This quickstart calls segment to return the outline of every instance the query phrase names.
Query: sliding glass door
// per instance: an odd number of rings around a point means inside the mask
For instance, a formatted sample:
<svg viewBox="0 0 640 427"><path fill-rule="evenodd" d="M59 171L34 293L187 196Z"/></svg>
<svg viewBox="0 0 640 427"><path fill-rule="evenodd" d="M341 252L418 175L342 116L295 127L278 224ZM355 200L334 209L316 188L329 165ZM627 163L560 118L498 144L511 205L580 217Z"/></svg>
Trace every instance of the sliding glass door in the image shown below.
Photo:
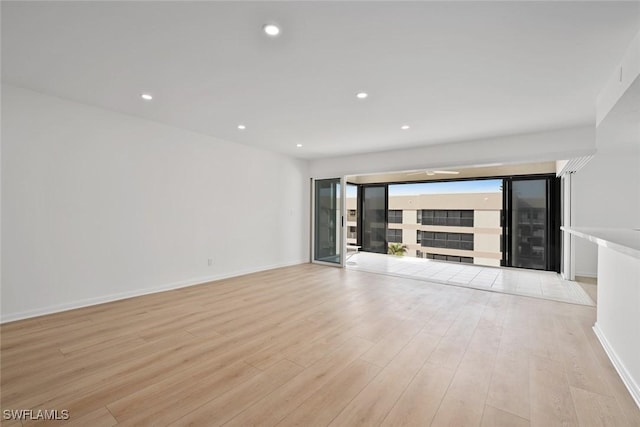
<svg viewBox="0 0 640 427"><path fill-rule="evenodd" d="M559 186L557 178L550 176L543 177L511 178L505 179L506 221L504 234L505 238L505 265L512 267L557 271L559 267L558 255L560 251L559 228Z"/></svg>
<svg viewBox="0 0 640 427"><path fill-rule="evenodd" d="M361 217L361 234L362 250L368 252L382 253L386 255L387 251L386 229L387 231L387 209L388 185L366 185L361 187L360 205Z"/></svg>
<svg viewBox="0 0 640 427"><path fill-rule="evenodd" d="M340 178L333 178L331 179L313 180L313 233L312 258L314 262L342 266L344 262L343 251L343 235L344 219L343 214L344 186Z"/></svg>

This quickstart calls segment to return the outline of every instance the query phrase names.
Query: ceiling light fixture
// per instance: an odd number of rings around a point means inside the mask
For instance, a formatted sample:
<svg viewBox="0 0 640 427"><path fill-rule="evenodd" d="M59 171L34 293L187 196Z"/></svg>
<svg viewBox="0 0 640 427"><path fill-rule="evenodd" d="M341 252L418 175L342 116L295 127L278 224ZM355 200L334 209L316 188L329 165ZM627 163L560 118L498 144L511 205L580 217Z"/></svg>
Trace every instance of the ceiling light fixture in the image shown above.
<svg viewBox="0 0 640 427"><path fill-rule="evenodd" d="M263 27L263 31L269 36L274 37L278 36L280 33L280 29L277 25L273 24L265 24Z"/></svg>
<svg viewBox="0 0 640 427"><path fill-rule="evenodd" d="M143 100L149 101L153 99L153 96L147 93L144 93L140 95Z"/></svg>
<svg viewBox="0 0 640 427"><path fill-rule="evenodd" d="M237 129L241 130L245 130L246 128L246 126L242 124L239 124L237 127Z"/></svg>
<svg viewBox="0 0 640 427"><path fill-rule="evenodd" d="M359 99L364 99L368 97L368 94L365 92L360 92L356 94L356 97Z"/></svg>
<svg viewBox="0 0 640 427"><path fill-rule="evenodd" d="M402 127L401 125L401 130L407 130L411 127L408 125L403 125Z"/></svg>
<svg viewBox="0 0 640 427"><path fill-rule="evenodd" d="M304 145L301 144L296 144L296 147L300 148Z"/></svg>

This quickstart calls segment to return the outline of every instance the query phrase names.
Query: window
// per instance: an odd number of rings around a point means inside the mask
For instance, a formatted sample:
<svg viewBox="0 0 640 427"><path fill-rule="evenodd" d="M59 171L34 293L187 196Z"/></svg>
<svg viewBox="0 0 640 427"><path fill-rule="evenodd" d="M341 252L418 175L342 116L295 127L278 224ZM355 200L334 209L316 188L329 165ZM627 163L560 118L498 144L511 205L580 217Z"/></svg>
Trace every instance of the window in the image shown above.
<svg viewBox="0 0 640 427"><path fill-rule="evenodd" d="M391 223L402 223L403 211L401 210L389 210L388 213L388 222Z"/></svg>
<svg viewBox="0 0 640 427"><path fill-rule="evenodd" d="M422 251L418 250L416 250L416 257L419 258L424 258L424 253Z"/></svg>
<svg viewBox="0 0 640 427"><path fill-rule="evenodd" d="M418 215L420 224L425 225L456 226L467 227L473 227L474 219L474 210L422 210L420 215Z"/></svg>
<svg viewBox="0 0 640 427"><path fill-rule="evenodd" d="M446 261L453 262L468 263L473 264L473 257L466 257L446 255L436 254L430 253L426 253L426 258L430 259Z"/></svg>
<svg viewBox="0 0 640 427"><path fill-rule="evenodd" d="M417 210L416 213L417 224L422 224L422 214L423 210Z"/></svg>
<svg viewBox="0 0 640 427"><path fill-rule="evenodd" d="M390 243L402 243L402 230L400 229L388 229L387 232L387 241Z"/></svg>
<svg viewBox="0 0 640 427"><path fill-rule="evenodd" d="M435 232L425 232L422 233L421 244L424 247L445 248L467 250L473 250L474 242L474 235L469 233L457 233Z"/></svg>
<svg viewBox="0 0 640 427"><path fill-rule="evenodd" d="M421 243L422 233L422 231L418 230L417 229L416 236L416 241L419 245Z"/></svg>
<svg viewBox="0 0 640 427"><path fill-rule="evenodd" d="M347 238L354 239L358 238L357 237L357 227L353 226L349 226L348 229L347 234Z"/></svg>

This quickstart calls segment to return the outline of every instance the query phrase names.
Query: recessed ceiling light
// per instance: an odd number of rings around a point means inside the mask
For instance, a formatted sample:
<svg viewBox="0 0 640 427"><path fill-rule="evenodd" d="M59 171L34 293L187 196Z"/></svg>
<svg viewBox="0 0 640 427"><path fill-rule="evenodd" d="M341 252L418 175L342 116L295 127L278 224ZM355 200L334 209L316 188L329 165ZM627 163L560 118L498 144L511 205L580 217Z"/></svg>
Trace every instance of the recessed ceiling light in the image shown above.
<svg viewBox="0 0 640 427"><path fill-rule="evenodd" d="M241 130L245 130L246 128L246 126L242 124L239 124L237 127L237 129Z"/></svg>
<svg viewBox="0 0 640 427"><path fill-rule="evenodd" d="M402 128L400 129L405 130L407 130L411 127L408 125L404 125L400 127Z"/></svg>
<svg viewBox="0 0 640 427"><path fill-rule="evenodd" d="M153 96L147 93L144 93L140 95L143 100L149 101L153 99Z"/></svg>
<svg viewBox="0 0 640 427"><path fill-rule="evenodd" d="M263 26L263 31L269 36L274 37L280 34L280 29L277 25L273 24L267 24Z"/></svg>
<svg viewBox="0 0 640 427"><path fill-rule="evenodd" d="M356 94L356 97L360 99L364 99L368 97L368 94L365 92L360 92Z"/></svg>
<svg viewBox="0 0 640 427"><path fill-rule="evenodd" d="M304 145L300 144L296 144L296 147L300 148L301 147Z"/></svg>

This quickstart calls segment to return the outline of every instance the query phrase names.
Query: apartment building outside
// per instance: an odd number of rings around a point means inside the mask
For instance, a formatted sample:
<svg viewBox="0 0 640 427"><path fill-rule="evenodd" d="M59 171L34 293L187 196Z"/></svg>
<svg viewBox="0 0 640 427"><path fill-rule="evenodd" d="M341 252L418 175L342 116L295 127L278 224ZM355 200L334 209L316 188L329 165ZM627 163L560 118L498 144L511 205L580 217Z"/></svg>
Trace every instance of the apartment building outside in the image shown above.
<svg viewBox="0 0 640 427"><path fill-rule="evenodd" d="M502 229L501 224L502 192L484 192L480 193L426 194L389 196L386 235L387 243L400 243L407 246L406 256L493 266L499 266L502 258ZM347 197L347 245L358 245L357 197Z"/></svg>

